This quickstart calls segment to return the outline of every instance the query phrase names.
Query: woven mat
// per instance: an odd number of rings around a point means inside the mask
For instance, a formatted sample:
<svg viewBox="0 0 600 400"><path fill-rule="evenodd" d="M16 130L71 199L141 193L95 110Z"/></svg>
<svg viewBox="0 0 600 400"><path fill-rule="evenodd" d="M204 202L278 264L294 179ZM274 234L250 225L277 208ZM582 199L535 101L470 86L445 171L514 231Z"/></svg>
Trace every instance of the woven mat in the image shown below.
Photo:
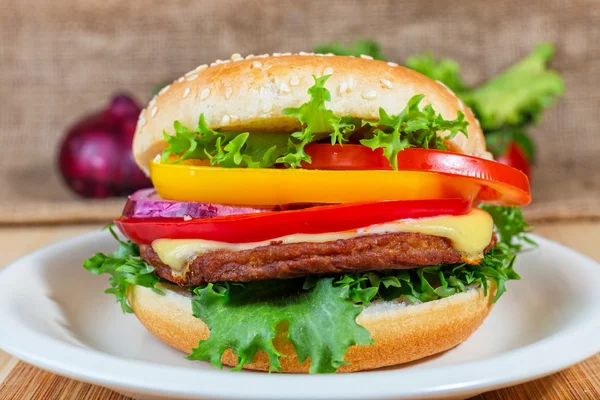
<svg viewBox="0 0 600 400"><path fill-rule="evenodd" d="M455 58L460 64L469 83L481 82L529 52L537 42L550 41L558 46L555 66L565 76L567 92L558 106L550 110L533 132L539 150L533 185L534 204L526 211L532 220L547 219L600 217L600 144L598 113L600 103L600 5L598 1L508 1L491 3L472 0L453 3L415 0L370 2L337 0L283 1L230 0L194 1L148 1L91 0L48 2L36 0L5 0L0 8L0 147L0 223L43 223L104 221L119 214L123 200L82 201L70 193L61 181L55 167L58 142L65 128L82 115L102 106L113 93L127 90L145 102L156 85L173 79L200 64L238 52L242 54L310 50L317 43L368 37L379 40L388 59L400 62L410 55L430 49L437 55Z"/></svg>

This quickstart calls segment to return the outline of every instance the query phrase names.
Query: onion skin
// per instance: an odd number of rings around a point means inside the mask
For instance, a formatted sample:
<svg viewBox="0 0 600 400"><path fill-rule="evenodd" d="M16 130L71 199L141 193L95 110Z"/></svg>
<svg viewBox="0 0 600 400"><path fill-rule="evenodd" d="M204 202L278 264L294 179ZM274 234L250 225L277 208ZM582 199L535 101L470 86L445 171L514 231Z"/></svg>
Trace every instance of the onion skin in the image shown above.
<svg viewBox="0 0 600 400"><path fill-rule="evenodd" d="M86 198L103 198L115 196L125 196L139 189L152 186L151 182L137 166L134 161L131 150L132 143L140 108L132 99L125 95L115 96L107 109L97 114L87 116L68 130L62 142L59 153L58 164L62 176L66 184L76 193Z"/></svg>

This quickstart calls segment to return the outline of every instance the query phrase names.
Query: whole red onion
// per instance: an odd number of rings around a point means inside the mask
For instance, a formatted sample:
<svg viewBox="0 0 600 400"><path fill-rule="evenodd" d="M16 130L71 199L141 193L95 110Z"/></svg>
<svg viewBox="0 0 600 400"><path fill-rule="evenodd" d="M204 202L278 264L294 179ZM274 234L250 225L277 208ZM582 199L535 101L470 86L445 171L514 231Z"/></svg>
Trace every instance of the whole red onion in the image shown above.
<svg viewBox="0 0 600 400"><path fill-rule="evenodd" d="M65 181L75 192L84 197L97 198L128 195L139 189L152 186L151 182L135 164L131 150L137 119L141 109L131 97L123 94L114 97L108 107L100 113L88 116L70 128L63 139L60 149L58 162L61 173Z"/></svg>

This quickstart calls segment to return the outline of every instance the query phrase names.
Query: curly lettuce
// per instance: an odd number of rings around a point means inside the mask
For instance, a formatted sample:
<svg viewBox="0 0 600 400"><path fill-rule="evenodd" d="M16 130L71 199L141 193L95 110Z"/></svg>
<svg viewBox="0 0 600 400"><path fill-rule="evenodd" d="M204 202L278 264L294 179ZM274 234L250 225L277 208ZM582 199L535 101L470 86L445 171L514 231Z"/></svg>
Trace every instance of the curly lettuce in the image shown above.
<svg viewBox="0 0 600 400"><path fill-rule="evenodd" d="M111 226L106 227L118 243L118 247L116 251L110 254L97 253L84 261L83 267L94 275L106 274L110 275L109 282L111 288L105 290L105 293L115 295L116 299L124 313L134 313L127 301L127 290L130 285L136 285L150 288L156 293L162 295L164 294L161 290L155 287L160 280L154 273L154 268L141 259L138 245L130 241L121 241Z"/></svg>
<svg viewBox="0 0 600 400"><path fill-rule="evenodd" d="M162 153L162 162L181 162L187 159L210 160L211 165L217 165L227 168L267 168L279 163L292 168L300 167L302 162L311 163L311 158L304 150L308 144L329 138L332 145L346 143L357 129L368 127L367 137L359 142L373 149L381 148L395 170L397 166L397 155L400 150L410 147L445 149L444 140L450 139L460 132L466 135L467 123L462 112L458 111L456 120L446 120L429 105L418 108L425 95L416 95L410 99L405 109L396 115L389 115L383 108L379 109L379 121L360 120L349 116L341 117L326 107L326 103L331 101L331 95L325 84L331 75L319 77L313 76L315 83L308 90L310 100L296 108L285 108L281 113L297 118L301 125L301 130L291 134L279 133L246 132L242 133L222 132L210 129L206 123L204 115L200 115L197 127L193 131L176 120L174 124L174 136L163 131L164 139L168 145ZM437 132L448 132L447 136L439 136Z"/></svg>
<svg viewBox="0 0 600 400"><path fill-rule="evenodd" d="M393 169L397 169L397 159L398 153L406 148L413 147L439 149L446 150L445 141L454 138L459 132L467 136L467 128L468 124L463 113L459 109L455 120L446 120L429 105L418 108L425 95L415 95L408 102L406 108L396 115L389 115L381 108L379 109L380 119L376 122L363 122L374 127L373 137L368 139L362 139L360 143L374 150L381 148ZM444 137L437 132L449 132Z"/></svg>

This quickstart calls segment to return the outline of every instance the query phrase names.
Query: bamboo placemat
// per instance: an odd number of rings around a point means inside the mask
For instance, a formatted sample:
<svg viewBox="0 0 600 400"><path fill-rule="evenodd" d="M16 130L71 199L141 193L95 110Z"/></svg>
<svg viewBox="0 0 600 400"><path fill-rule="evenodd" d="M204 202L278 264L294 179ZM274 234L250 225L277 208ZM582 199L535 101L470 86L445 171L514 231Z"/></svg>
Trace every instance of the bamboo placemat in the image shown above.
<svg viewBox="0 0 600 400"><path fill-rule="evenodd" d="M544 378L524 384L483 394L471 399L475 400L514 400L519 399L572 400L595 400L600 399L600 355L596 355L582 363L568 369ZM82 399L95 400L130 400L130 398L101 387L73 380L44 371L20 361L0 387L0 399L23 400L35 399L40 400L78 400Z"/></svg>

